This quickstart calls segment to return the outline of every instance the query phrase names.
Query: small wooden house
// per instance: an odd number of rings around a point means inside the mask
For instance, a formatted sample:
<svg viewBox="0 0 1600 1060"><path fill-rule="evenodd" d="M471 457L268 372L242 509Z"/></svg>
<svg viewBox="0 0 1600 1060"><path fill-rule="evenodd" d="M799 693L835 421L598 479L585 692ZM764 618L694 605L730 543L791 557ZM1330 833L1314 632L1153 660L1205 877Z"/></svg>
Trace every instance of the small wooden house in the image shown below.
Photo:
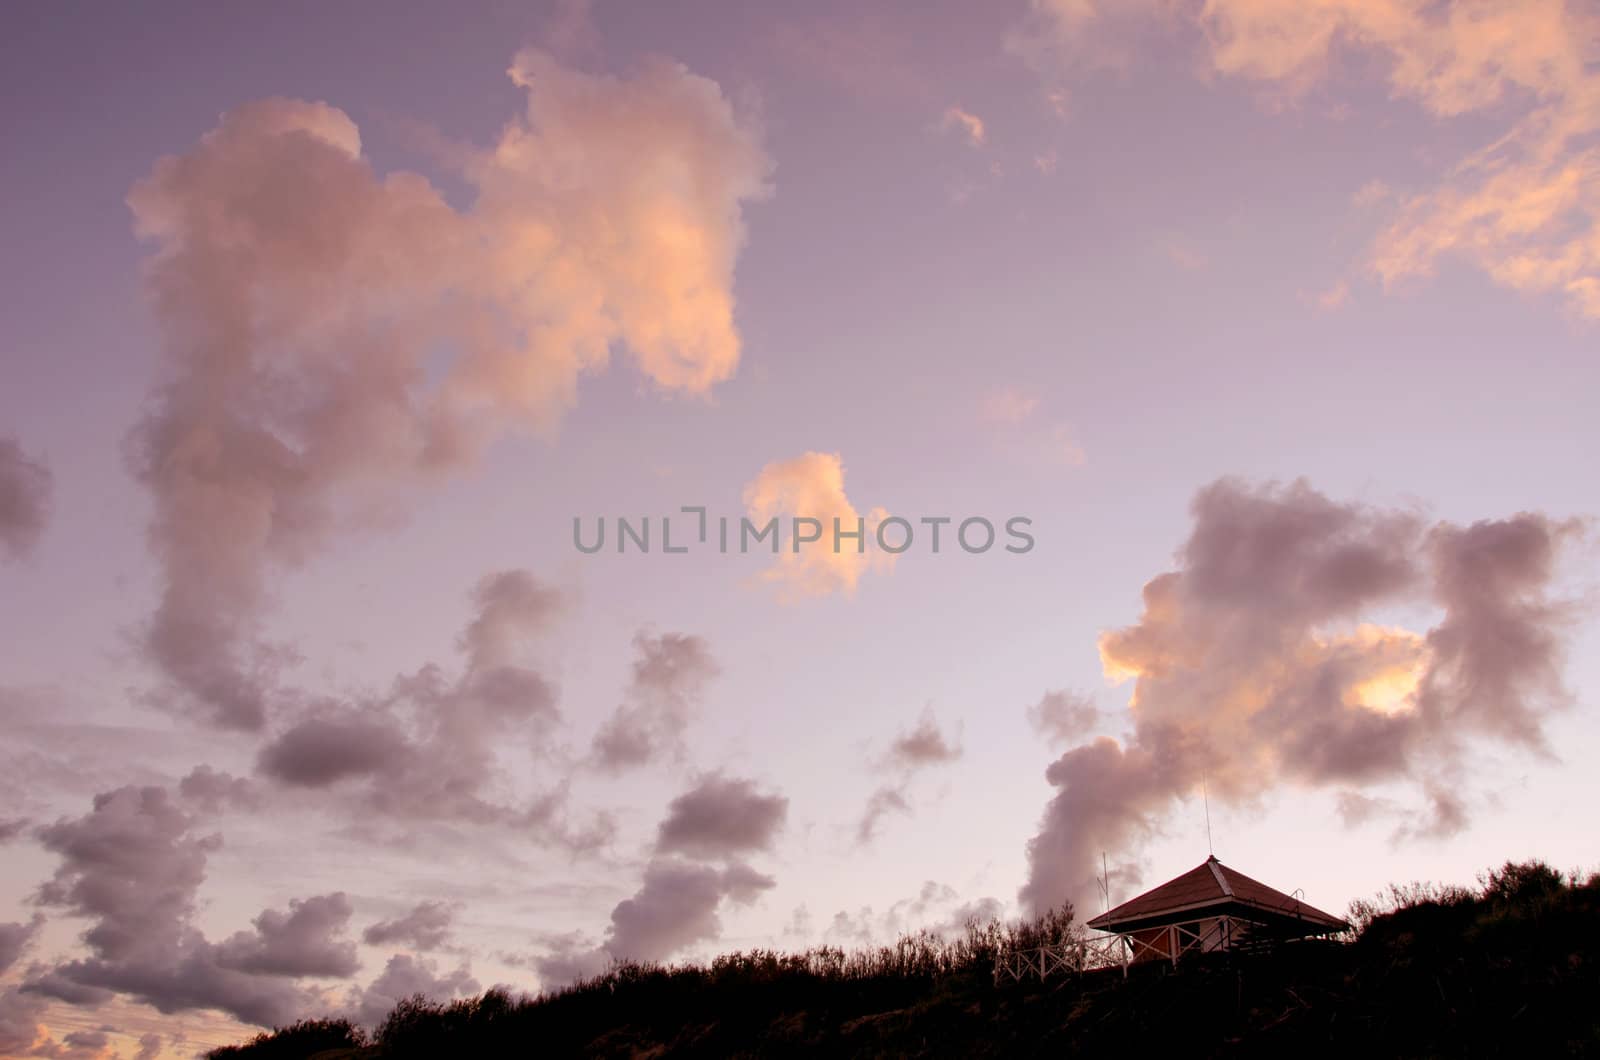
<svg viewBox="0 0 1600 1060"><path fill-rule="evenodd" d="M1125 959L1132 964L1165 959L1175 964L1185 954L1226 950L1252 949L1280 941L1335 934L1350 926L1344 921L1225 866L1213 856L1199 866L1086 922L1088 927L1119 936L1126 948Z"/></svg>

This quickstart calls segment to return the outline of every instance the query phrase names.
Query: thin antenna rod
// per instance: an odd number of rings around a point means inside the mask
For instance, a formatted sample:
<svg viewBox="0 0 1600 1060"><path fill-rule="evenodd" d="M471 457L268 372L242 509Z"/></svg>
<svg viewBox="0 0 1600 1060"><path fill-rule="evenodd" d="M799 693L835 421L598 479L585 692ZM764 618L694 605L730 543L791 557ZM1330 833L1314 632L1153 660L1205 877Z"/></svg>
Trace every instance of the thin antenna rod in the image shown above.
<svg viewBox="0 0 1600 1060"><path fill-rule="evenodd" d="M1102 855L1103 870L1102 887L1103 897L1106 907L1106 912L1109 912L1109 876L1106 859L1106 854L1103 850Z"/></svg>
<svg viewBox="0 0 1600 1060"><path fill-rule="evenodd" d="M1202 789L1208 847L1208 854L1214 858L1214 849L1212 841L1211 825L1209 815L1209 806L1206 777L1204 770L1202 773Z"/></svg>

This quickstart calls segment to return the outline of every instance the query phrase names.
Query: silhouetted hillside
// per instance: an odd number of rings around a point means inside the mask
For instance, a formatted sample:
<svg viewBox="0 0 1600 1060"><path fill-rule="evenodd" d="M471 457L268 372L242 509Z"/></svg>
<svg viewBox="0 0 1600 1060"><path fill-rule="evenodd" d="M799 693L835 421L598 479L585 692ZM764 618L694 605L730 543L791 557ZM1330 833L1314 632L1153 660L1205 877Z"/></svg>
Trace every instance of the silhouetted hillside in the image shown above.
<svg viewBox="0 0 1600 1060"><path fill-rule="evenodd" d="M1143 1054L1151 1049L1182 1048L1187 1056L1367 1052L1377 1056L1490 1055L1539 1056L1600 1055L1600 874L1580 882L1535 861L1488 873L1479 889L1399 886L1378 902L1357 902L1351 912L1356 934L1348 944L1306 941L1258 956L1213 954L1191 960L1176 972L1161 964L1095 971L1049 980L995 985L991 972L997 952L1075 937L1078 926L1059 914L1030 925L971 924L964 937L947 943L926 935L903 938L896 946L849 953L827 947L796 955L761 951L724 955L707 966L624 966L551 995L519 1000L497 992L443 1006L415 998L395 1008L370 1041L343 1021L308 1022L210 1053L214 1058L508 1056L900 1055L1003 1056L1034 1053Z"/></svg>

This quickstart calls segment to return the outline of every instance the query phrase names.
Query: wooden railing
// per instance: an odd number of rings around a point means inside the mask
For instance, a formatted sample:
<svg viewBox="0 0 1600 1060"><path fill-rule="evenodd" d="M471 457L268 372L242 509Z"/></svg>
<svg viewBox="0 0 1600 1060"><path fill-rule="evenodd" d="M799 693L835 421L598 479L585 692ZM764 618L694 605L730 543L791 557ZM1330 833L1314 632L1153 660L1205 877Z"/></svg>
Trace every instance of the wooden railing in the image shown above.
<svg viewBox="0 0 1600 1060"><path fill-rule="evenodd" d="M1254 950L1271 943L1269 938L1250 935L1251 922L1223 916L1132 932L1010 951L997 956L994 968L994 983L1075 974L1119 966L1125 973L1130 964L1159 960L1170 961L1175 967L1185 955L1222 950Z"/></svg>
<svg viewBox="0 0 1600 1060"><path fill-rule="evenodd" d="M1120 935L1090 940L1074 940L1055 945L1044 945L1002 952L995 958L994 983L1035 978L1043 980L1053 976L1070 975L1101 968L1121 966L1126 962L1120 954L1122 943Z"/></svg>

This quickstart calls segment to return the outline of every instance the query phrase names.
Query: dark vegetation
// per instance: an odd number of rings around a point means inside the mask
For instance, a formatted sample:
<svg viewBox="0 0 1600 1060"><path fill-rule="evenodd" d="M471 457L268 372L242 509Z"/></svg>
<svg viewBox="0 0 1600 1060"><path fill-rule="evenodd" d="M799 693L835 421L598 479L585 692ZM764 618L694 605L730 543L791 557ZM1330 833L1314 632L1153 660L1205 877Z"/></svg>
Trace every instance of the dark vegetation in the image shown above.
<svg viewBox="0 0 1600 1060"><path fill-rule="evenodd" d="M344 1020L306 1021L209 1054L213 1058L354 1058L477 1056L669 1056L786 1055L1004 1056L1070 1052L1127 1056L1171 1049L1195 1055L1370 1054L1376 1056L1600 1056L1600 874L1582 879L1531 861L1491 871L1475 889L1413 884L1351 907L1352 933L1346 944L1305 941L1262 955L1212 954L1194 958L1175 971L1161 964L995 984L991 970L1004 953L1082 937L1068 913L1021 925L971 923L962 937L947 942L923 933L877 949L848 952L825 947L794 955L761 950L722 955L707 965L622 965L551 995L520 999L499 991L444 1005L415 997L398 1005L370 1038Z"/></svg>

